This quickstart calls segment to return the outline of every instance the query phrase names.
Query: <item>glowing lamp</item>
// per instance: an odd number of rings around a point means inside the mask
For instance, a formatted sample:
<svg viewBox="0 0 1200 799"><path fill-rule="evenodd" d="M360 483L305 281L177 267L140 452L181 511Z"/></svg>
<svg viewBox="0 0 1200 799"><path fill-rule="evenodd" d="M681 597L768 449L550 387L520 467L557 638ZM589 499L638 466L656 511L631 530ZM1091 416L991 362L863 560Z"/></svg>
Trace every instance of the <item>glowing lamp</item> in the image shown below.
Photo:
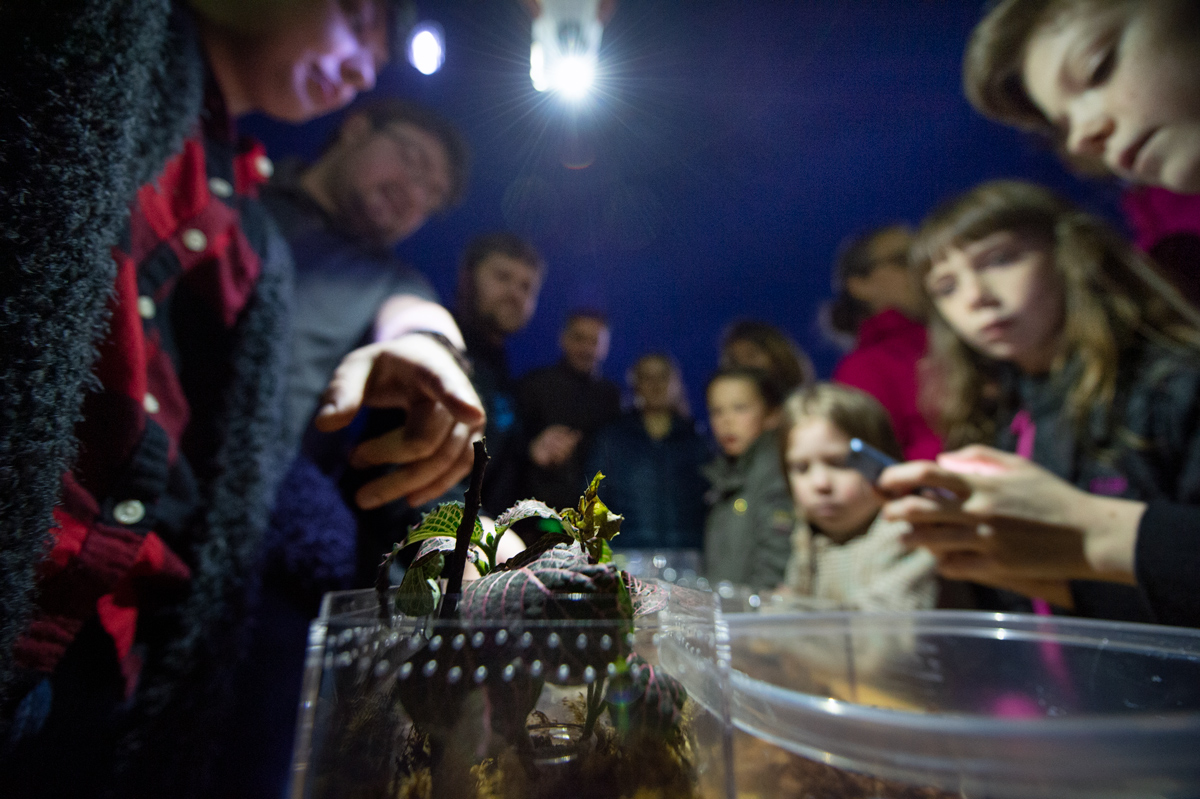
<svg viewBox="0 0 1200 799"><path fill-rule="evenodd" d="M444 63L445 57L444 35L439 25L431 22L425 22L415 26L409 36L407 47L407 54L410 64L424 75L431 75L439 70Z"/></svg>
<svg viewBox="0 0 1200 799"><path fill-rule="evenodd" d="M597 71L599 48L604 26L600 18L601 0L540 0L538 12L533 21L530 74L535 89L539 91L555 91L570 99L581 99L591 87Z"/></svg>

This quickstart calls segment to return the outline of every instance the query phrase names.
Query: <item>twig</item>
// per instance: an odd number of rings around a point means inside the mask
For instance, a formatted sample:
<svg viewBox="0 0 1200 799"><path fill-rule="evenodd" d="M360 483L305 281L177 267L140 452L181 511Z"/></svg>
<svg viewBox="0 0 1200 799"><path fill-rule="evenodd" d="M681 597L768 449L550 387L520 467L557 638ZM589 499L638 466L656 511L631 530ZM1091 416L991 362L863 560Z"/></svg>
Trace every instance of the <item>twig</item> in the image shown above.
<svg viewBox="0 0 1200 799"><path fill-rule="evenodd" d="M447 576L447 585L446 594L442 601L441 618L451 618L456 613L459 596L462 590L463 574L472 537L480 508L483 477L488 458L484 440L473 443L474 460L469 487L466 493L462 519L456 533L456 546L442 573Z"/></svg>
<svg viewBox="0 0 1200 799"><path fill-rule="evenodd" d="M384 557L377 570L375 586L379 607L379 614L380 620L390 627L392 619L392 609L389 595L390 583L390 568L400 549L399 545L394 545L392 551Z"/></svg>
<svg viewBox="0 0 1200 799"><path fill-rule="evenodd" d="M602 673L597 681L589 685L587 691L585 724L581 737L581 742L589 739L593 733L596 723L606 703L603 701L605 677Z"/></svg>

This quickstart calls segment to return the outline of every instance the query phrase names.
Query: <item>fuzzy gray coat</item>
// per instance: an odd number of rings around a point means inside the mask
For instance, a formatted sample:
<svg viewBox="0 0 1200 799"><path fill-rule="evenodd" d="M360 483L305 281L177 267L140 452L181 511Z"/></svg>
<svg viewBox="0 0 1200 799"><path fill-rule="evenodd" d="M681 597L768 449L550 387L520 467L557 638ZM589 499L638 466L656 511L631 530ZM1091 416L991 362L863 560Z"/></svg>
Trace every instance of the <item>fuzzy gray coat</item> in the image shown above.
<svg viewBox="0 0 1200 799"><path fill-rule="evenodd" d="M43 3L0 3L0 158L0 495L0 693L12 683L11 649L30 617L36 565L48 549L48 532L63 472L70 468L78 447L74 431L106 319L105 307L116 275L110 247L119 242L136 188L154 176L195 124L203 95L204 71L193 29L169 0L54 0ZM218 425L221 435L216 476L202 487L206 505L183 555L194 571L188 596L154 622L176 631L167 644L149 655L111 774L102 777L119 796L197 794L228 696L228 672L236 658L248 587L252 584L278 460L282 362L290 265L284 244L277 240L263 259L262 278L239 325L230 378Z"/></svg>

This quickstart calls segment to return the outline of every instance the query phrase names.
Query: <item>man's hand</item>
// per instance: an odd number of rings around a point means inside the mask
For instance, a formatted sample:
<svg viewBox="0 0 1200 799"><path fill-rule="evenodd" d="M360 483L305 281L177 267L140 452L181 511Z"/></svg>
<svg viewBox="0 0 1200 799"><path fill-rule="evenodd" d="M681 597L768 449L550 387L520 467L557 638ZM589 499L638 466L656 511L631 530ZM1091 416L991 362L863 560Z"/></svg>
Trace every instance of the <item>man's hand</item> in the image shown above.
<svg viewBox="0 0 1200 799"><path fill-rule="evenodd" d="M974 446L940 456L937 463L919 460L890 467L882 473L878 484L881 490L894 497L883 509L886 518L908 521L913 527L908 543L929 548L938 558L940 574L953 579L967 580L1052 599L1061 593L1062 581L1074 579L1103 580L1132 583L1132 555L1137 523L1145 506L1141 503L1087 494L1026 459L986 447ZM913 494L926 488L942 489Z"/></svg>
<svg viewBox="0 0 1200 799"><path fill-rule="evenodd" d="M404 496L414 507L440 496L469 472L472 464L472 443L479 438L486 419L482 403L460 365L443 345L426 335L412 334L357 349L344 357L325 392L314 423L320 431L329 432L347 426L362 407L401 408L408 412L405 426L360 444L351 455L351 465L357 468L386 464L398 464L401 468L362 487L355 498L360 506L369 510Z"/></svg>
<svg viewBox="0 0 1200 799"><path fill-rule="evenodd" d="M566 462L571 456L582 438L582 432L559 424L547 426L531 443L529 449L530 458L537 465L544 468L550 468L558 466Z"/></svg>

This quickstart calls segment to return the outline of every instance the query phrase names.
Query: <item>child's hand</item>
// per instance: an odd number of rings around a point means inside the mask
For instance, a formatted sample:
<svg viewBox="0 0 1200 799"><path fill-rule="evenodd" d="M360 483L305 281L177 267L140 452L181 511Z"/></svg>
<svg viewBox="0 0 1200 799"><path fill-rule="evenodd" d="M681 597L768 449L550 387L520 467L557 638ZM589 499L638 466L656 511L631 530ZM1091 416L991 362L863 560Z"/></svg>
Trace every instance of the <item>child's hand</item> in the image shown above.
<svg viewBox="0 0 1200 799"><path fill-rule="evenodd" d="M962 579L1028 593L1043 582L1082 579L1132 582L1132 553L1137 521L1145 507L1142 503L1087 494L1040 467L1020 457L986 447L974 446L941 456L938 462L910 462L889 468L880 476L879 488L895 498L884 505L885 518L907 521L914 527L906 542L926 547L938 557L940 573L953 579ZM924 487L936 487L941 493L909 494Z"/></svg>

